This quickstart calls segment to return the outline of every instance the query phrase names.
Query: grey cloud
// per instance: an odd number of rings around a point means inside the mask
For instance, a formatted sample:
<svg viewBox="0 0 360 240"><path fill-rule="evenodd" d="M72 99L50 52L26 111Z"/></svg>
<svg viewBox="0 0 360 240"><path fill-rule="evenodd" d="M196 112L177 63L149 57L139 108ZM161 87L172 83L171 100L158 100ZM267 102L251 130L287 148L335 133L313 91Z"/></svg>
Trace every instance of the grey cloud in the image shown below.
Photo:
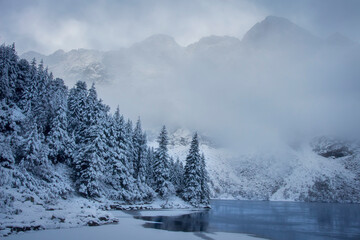
<svg viewBox="0 0 360 240"><path fill-rule="evenodd" d="M163 0L157 1L114 1L89 0L69 1L54 1L36 0L32 1L20 0L8 1L2 0L0 4L0 41L5 42L17 42L19 52L34 50L44 53L50 53L58 49L90 48L108 50L130 45L151 35L159 33L171 35L182 45L188 45L204 36L213 35L228 35L241 38L251 26L268 15L283 16L323 36L339 32L359 42L360 34L356 24L360 21L359 13L360 3L354 0L342 1L338 0L296 1L276 0L272 1L260 0L248 1L220 0L170 1Z"/></svg>
<svg viewBox="0 0 360 240"><path fill-rule="evenodd" d="M49 53L61 48L67 50L75 48L89 48L107 50L129 45L151 35L159 33L173 35L181 44L185 45L197 41L200 37L212 34L224 35L228 34L240 36L244 34L246 30L265 15L254 6L246 1L239 2L210 0L210 1L87 1L36 1L31 4L27 1L18 1L11 2L2 2L2 12L6 12L1 18L0 32L2 36L1 40L9 42L14 41L18 43L20 51L35 50L45 53Z"/></svg>

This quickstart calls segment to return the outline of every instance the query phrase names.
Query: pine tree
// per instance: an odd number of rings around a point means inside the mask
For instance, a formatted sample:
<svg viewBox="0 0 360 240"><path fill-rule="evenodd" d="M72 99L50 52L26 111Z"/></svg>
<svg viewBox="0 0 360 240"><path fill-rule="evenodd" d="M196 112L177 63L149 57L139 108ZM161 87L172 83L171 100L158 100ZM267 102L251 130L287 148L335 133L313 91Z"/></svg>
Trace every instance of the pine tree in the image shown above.
<svg viewBox="0 0 360 240"><path fill-rule="evenodd" d="M108 123L107 127L108 131L106 131L107 145L109 153L109 157L106 163L106 182L116 191L110 194L110 198L118 200L124 200L130 202L133 200L134 196L133 192L135 189L135 181L129 171L126 157L125 132L123 118L120 114L118 107L114 115L114 116L108 118Z"/></svg>
<svg viewBox="0 0 360 240"><path fill-rule="evenodd" d="M103 111L106 109L97 98L97 94L94 85L89 90L89 92L85 106L86 120L85 119L86 126L80 133L83 137L79 143L80 147L75 162L76 167L78 192L87 197L97 197L101 196L100 184L103 180L104 164L105 159L108 158L107 153L106 138L104 132L104 124L106 113Z"/></svg>
<svg viewBox="0 0 360 240"><path fill-rule="evenodd" d="M0 135L0 167L11 168L15 161L13 150L11 144L11 138L7 137L3 136L5 135Z"/></svg>
<svg viewBox="0 0 360 240"><path fill-rule="evenodd" d="M57 110L51 124L50 131L47 140L49 147L49 157L53 163L61 162L65 162L70 163L70 159L74 156L72 156L74 148L74 145L71 138L69 137L67 129L67 120L66 105L60 105Z"/></svg>
<svg viewBox="0 0 360 240"><path fill-rule="evenodd" d="M184 168L182 162L181 163L178 157L176 161L171 160L171 171L170 169L171 175L171 181L173 184L175 188L177 194L181 194L182 191L184 186L183 187L183 182Z"/></svg>
<svg viewBox="0 0 360 240"><path fill-rule="evenodd" d="M86 127L86 123L85 122L87 118L86 114L87 96L88 95L87 86L85 82L78 81L75 86L75 87L70 90L68 100L68 110L67 114L68 122L68 129L69 133L75 135L75 143L77 144L81 141L82 135L81 137L81 132L83 132Z"/></svg>
<svg viewBox="0 0 360 240"><path fill-rule="evenodd" d="M205 157L203 153L201 156L201 196L200 194L201 204L208 206L210 203L210 191L208 183L209 182L209 178L208 173L206 169Z"/></svg>
<svg viewBox="0 0 360 240"><path fill-rule="evenodd" d="M27 135L23 141L23 158L20 164L26 169L30 172L43 177L46 177L46 175L42 174L48 167L48 161L47 157L48 153L48 149L46 145L42 142L43 136L39 134L37 125L34 123L29 130Z"/></svg>
<svg viewBox="0 0 360 240"><path fill-rule="evenodd" d="M35 120L41 133L47 134L48 133L50 129L49 122L49 113L50 115L49 106L49 101L51 97L50 98L49 91L49 79L47 71L44 68L43 61L41 61L39 65L38 65L36 77L36 93L34 96L34 105L32 109L33 113L33 117L35 117Z"/></svg>
<svg viewBox="0 0 360 240"><path fill-rule="evenodd" d="M146 150L147 146L146 135L142 130L140 118L137 120L132 139L134 150L134 178L137 179L142 182L145 182L146 176Z"/></svg>
<svg viewBox="0 0 360 240"><path fill-rule="evenodd" d="M6 98L11 101L15 100L14 99L16 80L17 82L18 64L17 66L18 57L15 50L15 44L10 45L12 46L8 46L2 45L0 47L0 100Z"/></svg>
<svg viewBox="0 0 360 240"><path fill-rule="evenodd" d="M0 101L0 153L0 166L10 168L13 163L15 162L14 157L13 150L11 146L11 138L14 133L14 127L12 126L13 122L11 116L11 110L10 106L6 103L6 99L4 99Z"/></svg>
<svg viewBox="0 0 360 240"><path fill-rule="evenodd" d="M18 76L15 87L15 100L17 104L20 108L24 109L24 106L22 100L26 90L27 90L29 85L31 85L31 76L30 65L27 60L23 59L21 59L18 63Z"/></svg>
<svg viewBox="0 0 360 240"><path fill-rule="evenodd" d="M21 150L17 151L17 146L21 144L19 140L22 133L22 125L25 117L15 103L12 102L8 104L7 99L3 99L0 103L0 166L10 168L15 162L17 155L21 155Z"/></svg>
<svg viewBox="0 0 360 240"><path fill-rule="evenodd" d="M54 80L49 76L50 81L48 87L49 96L52 96L48 101L48 106L49 130L45 132L47 132L47 141L49 145L50 150L49 154L49 158L55 163L60 162L72 163L73 153L75 146L74 141L68 131L68 110L67 97L68 93L67 88L64 84L63 80L58 78Z"/></svg>
<svg viewBox="0 0 360 240"><path fill-rule="evenodd" d="M19 105L26 115L30 118L34 118L33 116L32 109L34 109L37 103L37 98L36 100L37 94L37 86L36 82L37 70L36 61L34 58L29 66L28 73L24 73L24 75L28 75L28 77L25 77L24 82L24 88L23 92L21 96L19 96L20 100L19 101Z"/></svg>
<svg viewBox="0 0 360 240"><path fill-rule="evenodd" d="M175 191L174 187L170 181L169 170L169 164L168 147L167 149L168 142L167 131L164 125L158 138L158 142L159 146L155 151L154 166L153 165L154 176L154 180L155 192L157 192L161 198L167 198Z"/></svg>
<svg viewBox="0 0 360 240"><path fill-rule="evenodd" d="M51 97L48 102L49 106L49 111L50 111L49 115L50 119L50 124L52 120L56 115L57 110L58 112L59 107L64 108L67 113L68 109L67 103L68 99L68 90L64 83L65 82L61 79L57 78L56 79L50 80L48 88L49 96L52 96Z"/></svg>
<svg viewBox="0 0 360 240"><path fill-rule="evenodd" d="M96 143L89 145L84 145L81 149L78 157L77 155L76 170L77 172L76 181L78 188L79 193L86 197L100 197L100 191L99 180L101 173L101 166L100 164L102 160L97 152L98 144L98 140ZM97 140L95 137L94 141Z"/></svg>
<svg viewBox="0 0 360 240"><path fill-rule="evenodd" d="M135 152L133 140L133 125L131 120L129 119L128 119L125 125L125 132L126 150L126 155L128 163L128 167L131 174L134 176L135 168Z"/></svg>
<svg viewBox="0 0 360 240"><path fill-rule="evenodd" d="M195 133L192 140L189 152L187 156L186 161L184 177L184 184L183 199L191 203L192 205L197 206L201 203L201 174L202 176L201 169L201 157L199 151L199 146L198 137L197 133Z"/></svg>
<svg viewBox="0 0 360 240"><path fill-rule="evenodd" d="M154 174L153 170L154 164L154 149L150 147L148 147L146 148L145 159L145 174L144 172L145 178L145 183L149 186L154 189Z"/></svg>
<svg viewBox="0 0 360 240"><path fill-rule="evenodd" d="M121 155L121 160L124 166L130 171L130 165L129 160L127 155L128 145L128 134L126 129L125 122L124 118L120 113L119 107L117 107L113 117L114 123L114 127L116 143L121 151L122 157Z"/></svg>
<svg viewBox="0 0 360 240"><path fill-rule="evenodd" d="M7 67L4 67L0 76L0 100L7 98L8 99L11 94L11 89L9 85L10 85L9 81L9 77L7 71L8 73Z"/></svg>

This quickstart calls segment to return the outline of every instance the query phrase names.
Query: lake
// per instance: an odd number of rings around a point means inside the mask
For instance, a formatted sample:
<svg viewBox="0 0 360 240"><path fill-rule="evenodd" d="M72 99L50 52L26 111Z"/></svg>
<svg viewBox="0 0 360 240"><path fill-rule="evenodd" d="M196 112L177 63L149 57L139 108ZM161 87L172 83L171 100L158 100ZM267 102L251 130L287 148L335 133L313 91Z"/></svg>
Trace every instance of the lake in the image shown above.
<svg viewBox="0 0 360 240"><path fill-rule="evenodd" d="M221 232L244 233L264 238L278 240L301 240L346 239L360 239L360 204L312 203L288 202L248 201L225 200L211 200L212 209L179 216L135 216L135 218L145 220L144 227L149 228L161 229L171 231L194 232Z"/></svg>

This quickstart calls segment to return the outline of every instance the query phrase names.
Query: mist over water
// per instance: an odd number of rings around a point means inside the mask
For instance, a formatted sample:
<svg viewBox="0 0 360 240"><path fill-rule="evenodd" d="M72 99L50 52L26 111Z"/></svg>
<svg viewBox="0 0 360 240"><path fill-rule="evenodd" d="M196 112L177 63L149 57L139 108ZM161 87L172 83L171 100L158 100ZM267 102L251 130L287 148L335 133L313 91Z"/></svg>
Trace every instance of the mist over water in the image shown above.
<svg viewBox="0 0 360 240"><path fill-rule="evenodd" d="M148 45L144 52L124 54L124 58L138 54L142 56L143 62L134 60L131 64L133 70L126 77L117 79L112 85L100 86L100 94L106 102L114 106L120 104L121 109L133 118L140 115L148 129L158 128L162 124L167 124L170 128L183 127L202 132L224 141L228 144L235 142L235 145L254 143L259 144L263 143L272 144L278 140L297 141L318 135L356 135L359 131L358 123L359 119L359 82L360 72L355 63L360 60L359 45L332 45L321 39L281 18L268 18L253 28L243 41L214 36L203 39L196 43L185 48L176 45L170 37L166 38L156 36L141 43ZM143 57L145 51L149 51L147 58ZM251 35L251 31L258 33ZM287 31L285 35L280 31ZM114 75L121 76L121 72Z"/></svg>

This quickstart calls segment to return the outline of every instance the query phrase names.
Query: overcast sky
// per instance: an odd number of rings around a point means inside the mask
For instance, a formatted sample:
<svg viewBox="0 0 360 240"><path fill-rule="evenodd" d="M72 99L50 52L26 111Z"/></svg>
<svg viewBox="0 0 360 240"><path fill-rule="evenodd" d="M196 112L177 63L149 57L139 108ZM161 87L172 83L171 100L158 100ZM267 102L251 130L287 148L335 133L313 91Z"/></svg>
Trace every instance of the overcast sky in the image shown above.
<svg viewBox="0 0 360 240"><path fill-rule="evenodd" d="M218 52L205 52L188 58L170 47L165 58L158 58L156 45L149 45L152 51L144 52L119 51L119 62L115 64L114 85L99 86L99 96L113 108L119 104L124 114L134 120L140 115L146 129L159 129L163 123L174 128L183 127L202 132L210 132L214 136L234 143L236 149L249 143L257 146L261 142L273 144L276 137L291 142L303 135L336 134L346 134L360 136L360 112L355 109L360 109L360 71L357 64L360 60L360 50L356 44L348 48L319 47L311 44L307 51L293 45L281 44L281 48L273 48L278 42L275 38L266 42L270 48L263 51L246 51L246 44L239 49L234 45L232 51L220 48ZM360 0L303 0L299 1L281 0L200 0L164 1L136 0L130 1L106 0L0 0L0 42L15 43L18 53L33 50L45 54L49 54L59 49L68 50L79 48L113 50L129 46L154 34L166 34L172 36L181 45L185 46L197 41L202 37L212 35L228 35L240 38L255 24L270 15L284 17L322 38L338 32L360 43Z"/></svg>
<svg viewBox="0 0 360 240"><path fill-rule="evenodd" d="M339 32L358 42L360 38L359 24L360 20L360 1L354 0L303 0L299 1L279 0L245 0L241 1L223 0L160 1L94 0L53 0L0 0L0 42L12 43L16 41L18 53L33 50L48 54L58 49L70 50L76 48L87 48L104 50L117 49L121 47L128 46L153 34L163 33L173 36L180 45L187 45L196 41L203 36L214 35L229 35L241 38L254 24L269 15L274 15L288 18L294 22L320 36L325 37L335 32Z"/></svg>

